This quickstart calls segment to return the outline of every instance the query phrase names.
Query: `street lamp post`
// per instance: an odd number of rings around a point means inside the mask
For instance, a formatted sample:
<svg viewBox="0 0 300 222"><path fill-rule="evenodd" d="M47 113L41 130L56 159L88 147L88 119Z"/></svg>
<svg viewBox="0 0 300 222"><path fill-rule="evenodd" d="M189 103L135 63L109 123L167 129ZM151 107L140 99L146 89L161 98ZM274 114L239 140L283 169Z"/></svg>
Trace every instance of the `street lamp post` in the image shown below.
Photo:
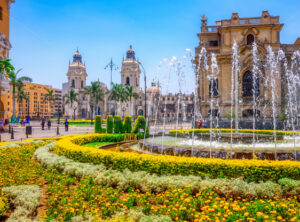
<svg viewBox="0 0 300 222"><path fill-rule="evenodd" d="M145 104L145 115L144 115L146 120L147 116L147 108L146 110L147 106L147 101L146 88L147 90L146 85L146 72L141 62L138 61L138 62L141 66L143 70L144 76L144 88L145 86L144 92L145 96L144 94Z"/></svg>
<svg viewBox="0 0 300 222"><path fill-rule="evenodd" d="M105 69L109 68L110 70L110 89L112 89L112 73L114 70L118 70L118 67L115 63L114 65L113 61L111 57L111 61L106 65L104 69Z"/></svg>
<svg viewBox="0 0 300 222"><path fill-rule="evenodd" d="M29 97L28 95L27 102L27 122L29 125L29 118L30 120L29 113Z"/></svg>

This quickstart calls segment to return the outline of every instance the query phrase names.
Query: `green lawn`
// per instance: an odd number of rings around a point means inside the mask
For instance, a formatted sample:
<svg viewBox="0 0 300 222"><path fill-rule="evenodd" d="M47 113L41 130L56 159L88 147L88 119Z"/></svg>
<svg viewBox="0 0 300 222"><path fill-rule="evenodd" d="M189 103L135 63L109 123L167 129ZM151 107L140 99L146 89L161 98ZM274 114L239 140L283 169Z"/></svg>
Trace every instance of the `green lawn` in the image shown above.
<svg viewBox="0 0 300 222"><path fill-rule="evenodd" d="M94 142L92 143L88 143L83 145L83 146L92 147L97 147L108 144L111 144L111 142Z"/></svg>

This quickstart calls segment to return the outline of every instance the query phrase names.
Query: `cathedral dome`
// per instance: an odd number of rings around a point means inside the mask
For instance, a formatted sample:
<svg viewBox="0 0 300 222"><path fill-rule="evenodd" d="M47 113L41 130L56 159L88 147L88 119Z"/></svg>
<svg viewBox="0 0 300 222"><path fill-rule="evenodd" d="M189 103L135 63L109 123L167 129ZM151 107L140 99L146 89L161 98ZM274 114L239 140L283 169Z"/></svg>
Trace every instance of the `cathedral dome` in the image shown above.
<svg viewBox="0 0 300 222"><path fill-rule="evenodd" d="M151 87L148 87L146 91L146 93L155 95L156 94L160 94L161 92L159 85L158 88L154 82L152 82L151 85Z"/></svg>
<svg viewBox="0 0 300 222"><path fill-rule="evenodd" d="M83 63L82 62L82 57L78 50L78 48L73 57L73 62Z"/></svg>
<svg viewBox="0 0 300 222"><path fill-rule="evenodd" d="M127 50L126 59L131 59L135 60L135 53L133 49L132 50L132 45L129 46L131 47Z"/></svg>

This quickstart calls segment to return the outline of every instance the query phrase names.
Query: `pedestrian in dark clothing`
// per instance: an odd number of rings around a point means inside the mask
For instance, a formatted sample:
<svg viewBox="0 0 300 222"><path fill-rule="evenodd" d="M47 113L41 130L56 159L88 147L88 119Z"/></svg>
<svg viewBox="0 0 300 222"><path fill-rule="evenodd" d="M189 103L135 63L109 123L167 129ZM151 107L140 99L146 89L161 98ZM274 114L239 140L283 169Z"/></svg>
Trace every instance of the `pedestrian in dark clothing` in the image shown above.
<svg viewBox="0 0 300 222"><path fill-rule="evenodd" d="M43 118L41 123L42 129L43 130L44 130L45 124L45 119Z"/></svg>
<svg viewBox="0 0 300 222"><path fill-rule="evenodd" d="M51 122L49 118L47 125L48 123L48 130L52 129L51 128Z"/></svg>
<svg viewBox="0 0 300 222"><path fill-rule="evenodd" d="M68 131L68 120L66 118L65 123L65 131Z"/></svg>

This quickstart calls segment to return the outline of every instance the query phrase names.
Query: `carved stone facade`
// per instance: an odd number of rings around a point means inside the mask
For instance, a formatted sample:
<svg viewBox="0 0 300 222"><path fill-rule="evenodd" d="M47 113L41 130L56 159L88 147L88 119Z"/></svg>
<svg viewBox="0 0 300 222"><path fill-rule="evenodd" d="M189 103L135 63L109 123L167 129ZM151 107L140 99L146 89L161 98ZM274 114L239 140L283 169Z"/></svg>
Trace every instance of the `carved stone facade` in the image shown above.
<svg viewBox="0 0 300 222"><path fill-rule="evenodd" d="M119 104L118 107L117 113L122 113L122 115L132 115L130 116L144 115L144 93L140 85L140 78L141 72L140 67L140 63L136 60L135 56L135 52L132 48L132 46L129 46L131 47L127 50L126 57L122 62L121 73L121 83L124 87L128 86L133 88L133 92L139 94L139 98L135 99L133 97L131 102L129 101L122 104Z"/></svg>
<svg viewBox="0 0 300 222"><path fill-rule="evenodd" d="M67 74L68 80L68 87L67 92L74 90L78 94L78 98L79 102L75 102L71 108L71 104L65 104L64 111L64 116L69 118L73 116L75 111L75 118L91 118L91 108L96 112L95 114L99 115L106 114L107 108L107 100L106 96L104 102L99 102L96 107L91 106L89 96L85 94L86 81L87 75L86 68L82 61L82 57L78 50L77 50L73 57L73 61L69 65ZM107 91L106 86L100 82L100 84L105 91Z"/></svg>
<svg viewBox="0 0 300 222"><path fill-rule="evenodd" d="M232 48L235 41L238 45L239 49L239 54L240 72L238 76L239 114L239 118L245 120L252 118L253 114L253 97L250 91L251 86L247 88L247 84L251 83L251 79L246 77L252 72L253 66L252 45L254 41L257 45L258 49L258 76L256 85L257 87L257 107L256 105L257 118L262 118L263 114L267 118L271 118L271 90L264 80L270 77L270 70L265 67L267 51L267 47L270 45L276 54L280 48L283 49L288 59L294 51L300 49L299 39L293 44L281 44L280 39L280 33L283 26L279 21L279 16L271 16L267 11L263 11L260 17L240 18L238 13L233 13L231 19L222 20L216 22L216 26L207 26L207 20L204 15L202 19L201 31L198 35L199 40L199 44L195 49L195 58L194 62L200 72L196 72L199 81L198 96L201 104L199 108L204 118L209 118L211 111L214 116L219 116L220 119L225 118L231 109L231 94L232 52ZM206 70L199 66L199 54L204 46L207 51L209 67L210 65L212 52L215 54L219 69L216 81L210 83L209 77L211 73L211 69ZM275 105L278 111L276 115L279 115L281 110L285 103L285 89L286 89L283 72L280 72L280 77L275 80L276 88ZM210 109L211 96L213 96L214 106L212 110ZM211 93L212 87L215 92Z"/></svg>

